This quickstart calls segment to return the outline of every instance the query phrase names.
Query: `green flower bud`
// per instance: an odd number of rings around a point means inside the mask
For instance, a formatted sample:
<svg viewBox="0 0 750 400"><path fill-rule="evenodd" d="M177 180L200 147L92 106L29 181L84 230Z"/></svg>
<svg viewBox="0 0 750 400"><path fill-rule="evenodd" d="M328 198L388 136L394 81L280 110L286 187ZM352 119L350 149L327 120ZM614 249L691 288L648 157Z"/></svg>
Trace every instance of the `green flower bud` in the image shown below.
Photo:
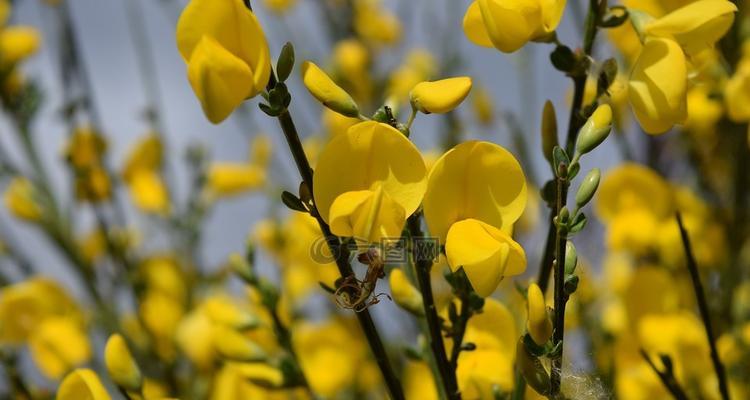
<svg viewBox="0 0 750 400"><path fill-rule="evenodd" d="M611 131L612 117L612 110L609 105L603 104L596 109L580 130L576 145L576 152L582 155L591 151L604 141Z"/></svg>
<svg viewBox="0 0 750 400"><path fill-rule="evenodd" d="M517 346L517 367L525 379L528 385L540 394L545 396L550 393L551 387L550 377L541 360L529 352L524 343L523 339L519 339Z"/></svg>
<svg viewBox="0 0 750 400"><path fill-rule="evenodd" d="M575 200L578 208L585 206L593 197L598 187L600 180L601 174L599 168L594 168L585 176L576 194Z"/></svg>
<svg viewBox="0 0 750 400"><path fill-rule="evenodd" d="M553 151L556 146L558 146L558 131L555 111L553 103L551 101L547 100L544 105L541 130L542 138L542 147L545 158L551 163L553 160Z"/></svg>
<svg viewBox="0 0 750 400"><path fill-rule="evenodd" d="M568 240L566 243L565 264L564 263L565 274L569 275L573 274L577 265L577 251L572 241Z"/></svg>

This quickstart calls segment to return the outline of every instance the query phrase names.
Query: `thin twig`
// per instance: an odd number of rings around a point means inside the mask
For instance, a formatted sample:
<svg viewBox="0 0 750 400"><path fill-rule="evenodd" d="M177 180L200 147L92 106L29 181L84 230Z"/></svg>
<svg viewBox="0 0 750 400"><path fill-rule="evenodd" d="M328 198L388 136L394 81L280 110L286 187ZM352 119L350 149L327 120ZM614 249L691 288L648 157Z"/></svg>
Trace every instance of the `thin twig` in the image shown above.
<svg viewBox="0 0 750 400"><path fill-rule="evenodd" d="M722 400L729 400L730 397L726 377L725 369L719 357L717 349L715 344L716 342L710 319L710 314L702 283L701 282L697 264L693 254L688 234L683 224L682 217L678 211L675 216L679 227L683 245L687 261L687 266L690 274L700 313L705 329L710 348L710 355L717 377Z"/></svg>
<svg viewBox="0 0 750 400"><path fill-rule="evenodd" d="M674 375L672 368L668 367L663 371L658 368L644 349L640 349L640 353L644 359L658 376L665 387L672 395L677 400L688 400L687 396Z"/></svg>

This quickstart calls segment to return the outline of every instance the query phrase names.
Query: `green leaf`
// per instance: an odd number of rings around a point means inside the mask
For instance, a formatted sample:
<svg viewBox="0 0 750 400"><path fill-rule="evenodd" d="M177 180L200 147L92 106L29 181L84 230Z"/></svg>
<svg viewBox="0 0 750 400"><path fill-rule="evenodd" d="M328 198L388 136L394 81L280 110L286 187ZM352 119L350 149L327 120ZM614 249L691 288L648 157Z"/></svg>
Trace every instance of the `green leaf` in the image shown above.
<svg viewBox="0 0 750 400"><path fill-rule="evenodd" d="M553 65L557 70L568 73L572 71L576 66L576 56L574 52L568 47L563 45L558 45L555 49L550 55L550 59Z"/></svg>
<svg viewBox="0 0 750 400"><path fill-rule="evenodd" d="M605 28L612 28L619 27L629 19L629 13L626 7L619 5L610 8L604 15L601 19L599 26Z"/></svg>
<svg viewBox="0 0 750 400"><path fill-rule="evenodd" d="M308 210L305 206L300 199L293 194L287 191L283 191L281 197L283 203L290 209L294 211L305 212L307 214Z"/></svg>
<svg viewBox="0 0 750 400"><path fill-rule="evenodd" d="M572 235L573 234L580 232L585 226L587 222L587 219L584 213L578 213L574 218L571 223L569 227L569 231Z"/></svg>

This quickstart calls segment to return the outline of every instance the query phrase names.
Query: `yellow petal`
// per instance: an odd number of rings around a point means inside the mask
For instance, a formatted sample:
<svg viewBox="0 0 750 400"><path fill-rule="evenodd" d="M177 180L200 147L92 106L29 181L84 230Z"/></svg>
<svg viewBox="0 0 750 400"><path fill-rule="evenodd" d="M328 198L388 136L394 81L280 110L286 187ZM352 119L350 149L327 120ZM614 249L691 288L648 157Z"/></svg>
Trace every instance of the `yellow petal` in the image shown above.
<svg viewBox="0 0 750 400"><path fill-rule="evenodd" d="M737 10L736 5L729 1L723 0L700 0L686 5L666 15L647 24L644 32L649 35L674 39L683 47L688 54L696 54L704 49L712 47L728 31L734 20L734 14Z"/></svg>
<svg viewBox="0 0 750 400"><path fill-rule="evenodd" d="M77 369L68 374L62 382L58 390L56 400L110 400L111 398L95 372L89 369L81 368L83 369Z"/></svg>
<svg viewBox="0 0 750 400"><path fill-rule="evenodd" d="M142 210L148 212L163 214L169 211L169 199L163 182L159 174L151 171L144 170L136 172L129 183L131 195L136 206Z"/></svg>
<svg viewBox="0 0 750 400"><path fill-rule="evenodd" d="M12 214L16 217L27 221L34 222L39 221L43 215L43 210L39 202L37 189L31 181L24 177L14 177L6 188L3 197L5 205Z"/></svg>
<svg viewBox="0 0 750 400"><path fill-rule="evenodd" d="M470 5L465 14L463 21L463 30L469 40L477 45L492 48L493 44L489 36L485 27L478 1L474 1Z"/></svg>
<svg viewBox="0 0 750 400"><path fill-rule="evenodd" d="M670 129L674 124L683 122L686 118L687 88L687 66L683 51L675 41L668 39L652 39L647 40L632 70L628 86L630 102L637 119L645 131L650 134L661 134Z"/></svg>
<svg viewBox="0 0 750 400"><path fill-rule="evenodd" d="M596 205L595 209L599 217L606 222L610 222L620 214L637 210L645 210L652 214L658 219L671 217L674 210L674 198L667 182L651 169L635 163L625 163L606 174L602 181L595 198Z"/></svg>
<svg viewBox="0 0 750 400"><path fill-rule="evenodd" d="M324 105L332 110L349 117L357 117L360 113L357 105L348 93L339 86L324 72L316 65L309 61L305 61L302 65L301 69L303 82L310 93L319 101Z"/></svg>
<svg viewBox="0 0 750 400"><path fill-rule="evenodd" d="M248 362L255 362L265 360L267 356L261 347L249 338L241 333L233 329L219 325L214 327L214 331L213 335L215 348L222 357L235 361Z"/></svg>
<svg viewBox="0 0 750 400"><path fill-rule="evenodd" d="M215 39L205 35L199 42L192 53L188 62L188 78L194 91L200 102L206 116L212 123L217 124L225 119L247 98L253 96L253 72L247 64L223 47Z"/></svg>
<svg viewBox="0 0 750 400"><path fill-rule="evenodd" d="M38 31L32 27L20 26L13 26L5 28L0 31L0 63L6 67L14 65L32 55L38 50L41 39Z"/></svg>
<svg viewBox="0 0 750 400"><path fill-rule="evenodd" d="M208 188L215 194L221 196L230 196L240 194L246 191L258 188L264 184L265 180L265 171L257 166L252 164L232 163L214 163L209 168L207 179Z"/></svg>
<svg viewBox="0 0 750 400"><path fill-rule="evenodd" d="M143 382L141 372L131 353L125 340L120 334L112 334L108 340L105 347L104 354L105 363L109 374L113 381L119 386L127 390L136 392L140 390Z"/></svg>
<svg viewBox="0 0 750 400"><path fill-rule="evenodd" d="M242 0L191 0L182 13L177 25L177 46L184 60L190 60L194 51L204 36L208 36L217 42L228 52L243 61L252 73L251 85L253 89L245 96L252 97L264 90L270 76L271 61L268 46L262 29L255 15L246 8Z"/></svg>
<svg viewBox="0 0 750 400"><path fill-rule="evenodd" d="M332 233L344 237L351 237L369 243L377 243L383 238L396 238L400 237L406 218L403 208L397 203L379 186L374 192L370 190L347 192L337 197L330 208L330 225Z"/></svg>
<svg viewBox="0 0 750 400"><path fill-rule="evenodd" d="M128 182L136 172L141 170L156 171L161 168L163 156L163 145L158 134L151 132L140 138L130 150L123 169L122 174L124 180Z"/></svg>
<svg viewBox="0 0 750 400"><path fill-rule="evenodd" d="M522 214L527 202L527 193L526 180L520 165L509 151L493 143L478 141L470 141L458 145L444 154L434 165L429 175L427 191L424 197L424 210L426 221L431 233L444 242L449 229L454 222L468 218L474 218L504 230L509 229Z"/></svg>
<svg viewBox="0 0 750 400"><path fill-rule="evenodd" d="M510 53L519 49L534 37L535 33L542 28L542 12L540 3L536 0L515 0L511 1L491 0L477 0L488 36L495 47L502 52Z"/></svg>
<svg viewBox="0 0 750 400"><path fill-rule="evenodd" d="M527 293L527 300L528 320L527 329L536 344L542 346L548 341L552 334L553 329L551 321L548 315L544 295L538 285L532 283L529 287Z"/></svg>
<svg viewBox="0 0 750 400"><path fill-rule="evenodd" d="M53 379L59 379L66 373L75 367L85 363L91 358L91 347L85 332L77 321L62 316L60 317L48 317L41 323L33 333L29 341L29 346L33 360L42 373L47 377Z"/></svg>
<svg viewBox="0 0 750 400"><path fill-rule="evenodd" d="M450 111L457 107L466 97L471 89L472 85L471 77L455 77L432 82L422 82L416 85L412 90L410 94L411 103L419 110L425 113L445 113Z"/></svg>
<svg viewBox="0 0 750 400"><path fill-rule="evenodd" d="M448 262L453 272L462 267L473 287L480 296L485 297L490 296L504 276L518 275L526 269L526 259L524 250L506 233L490 225L474 219L467 219L454 223L450 228L445 245L445 249Z"/></svg>
<svg viewBox="0 0 750 400"><path fill-rule="evenodd" d="M416 315L424 315L424 309L422 305L422 296L420 292L408 279L404 271L398 268L395 268L390 272L389 281L391 289L391 293L395 302L404 309Z"/></svg>
<svg viewBox="0 0 750 400"><path fill-rule="evenodd" d="M567 0L542 0L541 3L543 25L541 31L537 32L538 35L543 34L550 33L555 30L561 21Z"/></svg>
<svg viewBox="0 0 750 400"><path fill-rule="evenodd" d="M403 208L406 216L411 215L419 207L426 188L426 174L424 162L418 149L401 133L388 125L371 121L367 121L352 126L347 133L333 138L320 154L319 161L315 169L313 190L318 211L324 220L330 223L329 213L334 200L343 193L364 190L375 190L379 185L392 200Z"/></svg>

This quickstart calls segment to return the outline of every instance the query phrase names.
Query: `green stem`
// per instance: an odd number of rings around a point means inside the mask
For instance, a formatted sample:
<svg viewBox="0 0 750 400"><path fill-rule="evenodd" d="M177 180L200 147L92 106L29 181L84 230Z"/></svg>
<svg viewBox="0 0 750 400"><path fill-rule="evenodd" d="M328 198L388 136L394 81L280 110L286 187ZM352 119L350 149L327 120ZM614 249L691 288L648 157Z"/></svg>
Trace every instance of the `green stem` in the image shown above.
<svg viewBox="0 0 750 400"><path fill-rule="evenodd" d="M551 393L553 398L559 394L561 387L561 381L564 335L565 309L568 297L565 292L564 288L565 274L565 258L567 235L567 228L563 226L562 222L558 220L556 224L556 244L554 268L554 319L553 323L554 329L553 340L554 346L559 346L558 350L552 357L551 382ZM567 193L568 182L566 177L567 173L564 169L558 173L562 175L556 179L557 183L557 198L556 215L560 215L561 210L566 206L566 198L563 194Z"/></svg>
<svg viewBox="0 0 750 400"><path fill-rule="evenodd" d="M683 224L680 213L678 211L676 218L678 224L690 274L700 313L710 347L710 355L717 378L720 392L723 400L729 400L729 392L725 369L719 357L716 346L716 342L710 319L710 314L703 286L700 277L697 264L693 254L688 234Z"/></svg>
<svg viewBox="0 0 750 400"><path fill-rule="evenodd" d="M414 260L417 278L422 296L424 309L429 333L429 346L437 364L437 367L444 390L449 399L460 399L461 395L458 388L455 370L456 365L452 358L448 359L443 340L440 320L434 300L431 282L430 271L433 265L431 257L421 253L419 249L415 246L414 239L424 237L420 224L421 220L421 213L415 213L409 218L407 223L410 236L412 240L412 256ZM461 343L454 340L453 351L460 350Z"/></svg>

